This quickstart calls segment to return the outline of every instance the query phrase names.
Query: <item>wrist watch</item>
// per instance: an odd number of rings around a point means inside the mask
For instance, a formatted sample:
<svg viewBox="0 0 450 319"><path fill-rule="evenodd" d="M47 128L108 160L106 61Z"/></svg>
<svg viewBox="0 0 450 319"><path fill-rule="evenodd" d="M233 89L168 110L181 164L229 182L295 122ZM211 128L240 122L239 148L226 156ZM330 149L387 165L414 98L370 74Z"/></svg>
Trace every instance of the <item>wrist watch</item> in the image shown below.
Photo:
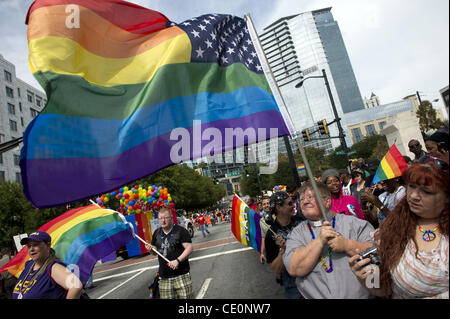
<svg viewBox="0 0 450 319"><path fill-rule="evenodd" d="M381 210L382 210L386 208L386 207L383 203L383 205L380 205L382 206L378 208Z"/></svg>

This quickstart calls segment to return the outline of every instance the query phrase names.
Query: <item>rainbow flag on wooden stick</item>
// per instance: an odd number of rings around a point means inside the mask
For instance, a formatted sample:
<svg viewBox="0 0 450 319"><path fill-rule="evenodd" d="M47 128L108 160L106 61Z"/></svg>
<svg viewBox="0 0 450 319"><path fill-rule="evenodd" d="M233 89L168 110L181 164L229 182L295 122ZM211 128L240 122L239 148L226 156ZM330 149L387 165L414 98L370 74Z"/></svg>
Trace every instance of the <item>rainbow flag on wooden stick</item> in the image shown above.
<svg viewBox="0 0 450 319"><path fill-rule="evenodd" d="M372 181L372 185L382 181L398 177L400 177L405 169L407 168L407 164L402 155L394 144L393 144L381 161L380 164Z"/></svg>
<svg viewBox="0 0 450 319"><path fill-rule="evenodd" d="M83 285L87 282L97 261L105 257L134 239L133 226L124 219L123 215L113 211L100 208L95 205L91 205L70 210L42 226L37 230L46 231L52 238L51 247L56 251L56 256L62 260L66 265L72 265L73 271L80 279ZM27 247L23 247L17 255L0 269L0 272L7 271L18 278L24 268L25 262L30 259L27 251Z"/></svg>
<svg viewBox="0 0 450 319"><path fill-rule="evenodd" d="M161 13L119 0L37 0L30 7L27 18L28 27L29 61L31 71L45 90L48 98L45 108L30 124L25 131L20 163L24 192L28 200L41 209L77 201L108 192L174 164L227 151L245 145L289 134L289 130L271 91L247 28L246 21L241 18L228 15L208 14L177 24L172 23Z"/></svg>
<svg viewBox="0 0 450 319"><path fill-rule="evenodd" d="M251 247L255 249L259 252L261 251L261 233L260 222L261 216L257 213L251 210L236 194L233 199L232 207L231 224L231 228L232 232L237 240L243 244L247 246Z"/></svg>

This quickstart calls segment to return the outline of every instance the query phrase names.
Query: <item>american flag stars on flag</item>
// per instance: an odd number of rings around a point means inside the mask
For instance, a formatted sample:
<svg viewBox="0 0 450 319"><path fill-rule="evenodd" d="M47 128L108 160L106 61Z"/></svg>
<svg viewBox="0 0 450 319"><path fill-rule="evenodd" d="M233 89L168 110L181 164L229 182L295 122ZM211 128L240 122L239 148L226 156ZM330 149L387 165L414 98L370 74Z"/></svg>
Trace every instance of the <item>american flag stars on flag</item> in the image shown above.
<svg viewBox="0 0 450 319"><path fill-rule="evenodd" d="M221 66L225 67L237 62L241 62L250 70L259 73L264 73L248 31L245 20L236 16L216 14L207 14L199 17L187 20L177 25L187 33L191 41L192 49L191 58L191 62L216 62Z"/></svg>

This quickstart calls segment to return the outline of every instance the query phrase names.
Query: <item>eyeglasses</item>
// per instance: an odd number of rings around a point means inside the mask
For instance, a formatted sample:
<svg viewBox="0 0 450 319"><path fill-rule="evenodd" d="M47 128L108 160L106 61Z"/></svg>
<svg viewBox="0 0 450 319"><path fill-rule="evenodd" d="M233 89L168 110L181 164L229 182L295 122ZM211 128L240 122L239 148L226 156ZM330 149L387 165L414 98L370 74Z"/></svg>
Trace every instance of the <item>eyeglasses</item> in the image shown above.
<svg viewBox="0 0 450 319"><path fill-rule="evenodd" d="M292 201L288 202L289 207L290 206L293 206L294 202L293 204L293 201Z"/></svg>
<svg viewBox="0 0 450 319"><path fill-rule="evenodd" d="M311 201L309 200L313 200L316 198L313 196L306 196L308 197L300 198L299 200L300 202L304 202L306 200Z"/></svg>
<svg viewBox="0 0 450 319"><path fill-rule="evenodd" d="M448 170L449 168L449 164L442 160L433 156L425 155L426 156L422 156L417 162L421 164L432 163L438 168L442 170Z"/></svg>
<svg viewBox="0 0 450 319"><path fill-rule="evenodd" d="M414 148L419 146L421 144L411 144L407 146L410 148Z"/></svg>
<svg viewBox="0 0 450 319"><path fill-rule="evenodd" d="M172 217L159 217L158 220L168 220L172 219Z"/></svg>

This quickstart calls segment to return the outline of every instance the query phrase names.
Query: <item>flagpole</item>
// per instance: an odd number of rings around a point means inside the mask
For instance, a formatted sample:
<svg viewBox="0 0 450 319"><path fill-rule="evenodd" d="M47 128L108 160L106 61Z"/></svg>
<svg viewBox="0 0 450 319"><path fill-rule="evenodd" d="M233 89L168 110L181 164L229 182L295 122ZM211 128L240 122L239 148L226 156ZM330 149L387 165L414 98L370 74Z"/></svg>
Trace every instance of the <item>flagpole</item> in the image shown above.
<svg viewBox="0 0 450 319"><path fill-rule="evenodd" d="M300 151L308 176L310 180L323 217L326 222L328 219L325 208L322 202L321 197L312 173L311 169L298 133L295 129L290 115L280 90L264 52L260 41L249 13L245 15L250 36L254 43L255 48L263 68L265 75L274 94L275 99L279 98L277 102L280 109L280 112L291 135L291 139L295 140Z"/></svg>
<svg viewBox="0 0 450 319"><path fill-rule="evenodd" d="M125 216L119 212L115 211L115 210L103 208L98 205L99 204L90 199L90 202L98 207L98 208L108 210L117 213L123 217ZM150 249L152 250L162 258L166 261L169 262L170 262L167 258L155 249L153 248ZM150 243L146 242L146 241L136 234L135 234L133 230L133 233L134 237L135 237L142 242L147 245L150 245Z"/></svg>

